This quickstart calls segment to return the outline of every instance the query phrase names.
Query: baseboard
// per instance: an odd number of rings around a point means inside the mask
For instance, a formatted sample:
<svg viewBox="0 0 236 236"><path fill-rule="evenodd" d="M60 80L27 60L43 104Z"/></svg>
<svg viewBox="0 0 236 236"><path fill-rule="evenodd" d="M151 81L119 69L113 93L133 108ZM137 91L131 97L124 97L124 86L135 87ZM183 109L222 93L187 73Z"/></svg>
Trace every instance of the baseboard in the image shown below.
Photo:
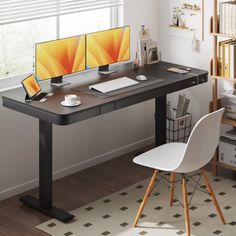
<svg viewBox="0 0 236 236"><path fill-rule="evenodd" d="M53 175L53 179L56 180L67 176L75 173L82 170L93 166L101 163L115 158L125 154L136 150L146 146L154 143L154 136L147 138L139 141L119 148L95 157L91 158L90 159L76 164L54 172ZM9 188L0 192L0 201L27 191L32 189L38 187L38 179L34 179L27 182L20 184L20 185Z"/></svg>

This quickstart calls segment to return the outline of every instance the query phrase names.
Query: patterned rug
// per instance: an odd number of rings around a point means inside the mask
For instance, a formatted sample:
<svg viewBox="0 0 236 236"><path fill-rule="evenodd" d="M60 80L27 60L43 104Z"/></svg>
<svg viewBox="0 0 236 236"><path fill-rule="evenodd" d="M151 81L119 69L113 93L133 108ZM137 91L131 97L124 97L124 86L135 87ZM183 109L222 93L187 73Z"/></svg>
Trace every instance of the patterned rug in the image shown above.
<svg viewBox="0 0 236 236"><path fill-rule="evenodd" d="M186 235L185 230L184 212L181 205L182 199L182 190L180 182L175 187L176 197L180 200L180 204L176 198L173 208L169 206L169 194L168 183L161 181L154 189L145 208L142 216L136 228L131 227L149 180L145 180L134 185L77 209L71 212L77 217L73 222L65 224L53 219L37 226L38 229L51 235L56 236L149 236L163 236ZM211 174L208 174L209 177L227 223L226 225L222 225L210 196L201 191L197 190L193 197L190 207L191 235L196 236L209 236L213 235L232 236L236 236L236 182L231 180L220 177L211 177ZM188 185L188 194L190 199L192 195L193 188ZM200 187L204 191L206 187L201 180ZM191 179L187 184L194 185ZM177 180L181 177L177 175ZM199 178L197 175L195 181Z"/></svg>

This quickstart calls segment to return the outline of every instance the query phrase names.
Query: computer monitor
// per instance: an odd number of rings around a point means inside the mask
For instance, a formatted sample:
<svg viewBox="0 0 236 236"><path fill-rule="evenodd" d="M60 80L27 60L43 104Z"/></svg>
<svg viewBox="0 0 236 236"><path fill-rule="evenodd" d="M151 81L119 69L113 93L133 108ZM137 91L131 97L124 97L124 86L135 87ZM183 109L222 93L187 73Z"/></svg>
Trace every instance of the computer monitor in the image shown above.
<svg viewBox="0 0 236 236"><path fill-rule="evenodd" d="M35 67L35 73L38 80L44 80L51 79L51 83L56 85L61 86L68 84L62 81L62 76L82 71L86 69L85 62L85 35L81 36L77 36L61 39L45 42L40 43L36 44L36 51L35 60L36 58Z"/></svg>
<svg viewBox="0 0 236 236"><path fill-rule="evenodd" d="M109 64L125 61L130 59L130 29L129 25L124 27L116 28L108 30L97 32L91 33L86 35L86 66L88 70L94 68L99 67L99 72L109 73Z"/></svg>

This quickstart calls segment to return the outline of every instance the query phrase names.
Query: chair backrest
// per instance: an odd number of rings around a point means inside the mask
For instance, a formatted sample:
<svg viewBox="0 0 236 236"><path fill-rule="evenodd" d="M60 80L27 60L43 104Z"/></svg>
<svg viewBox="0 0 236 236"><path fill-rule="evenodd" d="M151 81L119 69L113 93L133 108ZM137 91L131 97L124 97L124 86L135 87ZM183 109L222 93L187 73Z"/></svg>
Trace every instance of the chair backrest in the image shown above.
<svg viewBox="0 0 236 236"><path fill-rule="evenodd" d="M191 172L199 169L206 165L212 158L217 147L219 142L220 132L220 126L222 117L225 109L221 107L221 109L206 115L199 120L193 129L190 135L182 161L176 171L184 173Z"/></svg>

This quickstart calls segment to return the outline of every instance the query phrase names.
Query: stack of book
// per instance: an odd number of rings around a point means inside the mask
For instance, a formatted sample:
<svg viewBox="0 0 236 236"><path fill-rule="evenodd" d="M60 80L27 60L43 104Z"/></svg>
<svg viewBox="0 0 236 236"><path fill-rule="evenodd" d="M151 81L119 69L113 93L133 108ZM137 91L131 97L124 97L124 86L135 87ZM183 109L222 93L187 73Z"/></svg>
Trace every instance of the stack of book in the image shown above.
<svg viewBox="0 0 236 236"><path fill-rule="evenodd" d="M232 119L236 119L236 90L232 89L234 90L224 91L226 92L222 93L223 97L222 97L221 101L222 107L223 105L226 109L225 113L226 117Z"/></svg>
<svg viewBox="0 0 236 236"><path fill-rule="evenodd" d="M226 2L220 2L219 5L219 9L220 27L220 33L226 34L229 35L236 35L236 2L234 1L228 1Z"/></svg>
<svg viewBox="0 0 236 236"><path fill-rule="evenodd" d="M222 134L222 136L228 139L236 141L236 128L233 128L233 129Z"/></svg>
<svg viewBox="0 0 236 236"><path fill-rule="evenodd" d="M219 42L219 66L220 70L219 71L219 75L222 76L234 79L235 77L236 79L236 41L234 40L225 40L227 41L223 41Z"/></svg>

